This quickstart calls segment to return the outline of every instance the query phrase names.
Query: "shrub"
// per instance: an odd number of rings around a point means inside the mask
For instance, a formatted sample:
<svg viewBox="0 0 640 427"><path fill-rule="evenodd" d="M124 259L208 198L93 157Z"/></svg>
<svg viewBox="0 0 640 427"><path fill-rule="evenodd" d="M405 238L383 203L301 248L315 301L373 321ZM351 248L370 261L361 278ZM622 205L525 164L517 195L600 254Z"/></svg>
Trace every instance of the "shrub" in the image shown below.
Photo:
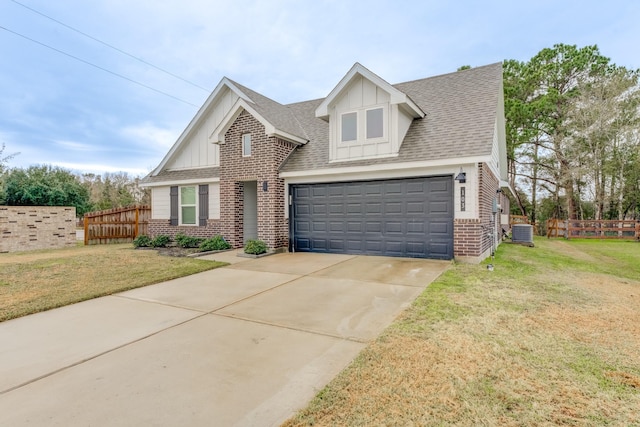
<svg viewBox="0 0 640 427"><path fill-rule="evenodd" d="M209 251L227 250L231 248L231 245L225 241L223 237L219 235L213 237L202 241L199 247L200 251L204 252Z"/></svg>
<svg viewBox="0 0 640 427"><path fill-rule="evenodd" d="M247 254L252 254L257 255L262 254L267 252L267 246L265 242L260 240L248 240L245 245L244 252Z"/></svg>
<svg viewBox="0 0 640 427"><path fill-rule="evenodd" d="M144 247L150 247L152 241L150 237L146 235L139 235L133 240L133 244L135 248Z"/></svg>
<svg viewBox="0 0 640 427"><path fill-rule="evenodd" d="M202 243L204 239L198 237L188 236L182 233L178 233L174 239L178 246L182 248L197 248Z"/></svg>
<svg viewBox="0 0 640 427"><path fill-rule="evenodd" d="M150 241L150 246L154 248L164 247L168 246L166 245L171 242L171 238L169 236L165 235L159 235Z"/></svg>

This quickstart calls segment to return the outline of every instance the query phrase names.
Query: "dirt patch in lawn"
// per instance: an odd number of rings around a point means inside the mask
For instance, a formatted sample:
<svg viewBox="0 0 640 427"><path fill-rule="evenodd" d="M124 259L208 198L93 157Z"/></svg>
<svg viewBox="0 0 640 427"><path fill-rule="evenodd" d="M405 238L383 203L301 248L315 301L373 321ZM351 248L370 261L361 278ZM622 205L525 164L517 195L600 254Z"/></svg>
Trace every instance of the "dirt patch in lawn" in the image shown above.
<svg viewBox="0 0 640 427"><path fill-rule="evenodd" d="M311 425L383 425L486 426L571 425L589 426L610 425L638 425L640 398L640 281L628 277L640 277L640 265L625 271L623 277L595 271L603 259L580 248L567 252L568 242L539 241L535 249L503 246L495 261L496 271L488 273L485 266L456 265L432 284L383 336L368 346L353 364L324 389L307 408L287 422L286 426Z"/></svg>

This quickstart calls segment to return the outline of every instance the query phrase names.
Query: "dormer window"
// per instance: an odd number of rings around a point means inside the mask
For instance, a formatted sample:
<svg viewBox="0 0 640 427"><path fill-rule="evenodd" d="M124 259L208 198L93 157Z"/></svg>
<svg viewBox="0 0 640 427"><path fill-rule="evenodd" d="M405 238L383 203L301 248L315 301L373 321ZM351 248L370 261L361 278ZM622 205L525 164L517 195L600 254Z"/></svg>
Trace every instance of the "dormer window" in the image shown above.
<svg viewBox="0 0 640 427"><path fill-rule="evenodd" d="M373 109L366 110L366 139L381 138L384 136L384 114L383 108L377 108Z"/></svg>
<svg viewBox="0 0 640 427"><path fill-rule="evenodd" d="M385 123L386 115L384 107L376 107L369 109L362 109L355 111L344 113L340 115L341 121L340 142L377 142L386 140Z"/></svg>
<svg viewBox="0 0 640 427"><path fill-rule="evenodd" d="M357 140L357 112L349 112L351 113L342 114L342 120L341 141L344 142L353 141Z"/></svg>
<svg viewBox="0 0 640 427"><path fill-rule="evenodd" d="M425 114L406 94L382 79L361 65L356 63L352 68L316 109L315 116L329 122L329 161L337 162L398 156L405 136L414 119L424 118Z"/></svg>

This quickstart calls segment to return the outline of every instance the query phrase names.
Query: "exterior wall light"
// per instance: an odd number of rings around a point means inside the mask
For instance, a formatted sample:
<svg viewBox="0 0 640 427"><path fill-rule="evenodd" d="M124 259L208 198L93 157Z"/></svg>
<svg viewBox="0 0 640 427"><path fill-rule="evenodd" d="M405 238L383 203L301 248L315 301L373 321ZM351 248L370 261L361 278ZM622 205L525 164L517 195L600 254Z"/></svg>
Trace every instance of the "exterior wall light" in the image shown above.
<svg viewBox="0 0 640 427"><path fill-rule="evenodd" d="M466 174L467 173L463 172L462 168L461 168L459 173L454 179L460 183L462 183L461 184L466 182Z"/></svg>
<svg viewBox="0 0 640 427"><path fill-rule="evenodd" d="M268 190L268 181L263 181L262 186L263 192L267 192Z"/></svg>

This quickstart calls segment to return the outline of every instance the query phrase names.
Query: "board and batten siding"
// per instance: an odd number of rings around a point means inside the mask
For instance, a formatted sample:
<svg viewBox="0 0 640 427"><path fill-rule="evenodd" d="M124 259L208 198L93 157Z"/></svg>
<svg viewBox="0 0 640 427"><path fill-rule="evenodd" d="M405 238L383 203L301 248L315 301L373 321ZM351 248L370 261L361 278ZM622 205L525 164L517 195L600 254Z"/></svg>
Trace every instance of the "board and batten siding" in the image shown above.
<svg viewBox="0 0 640 427"><path fill-rule="evenodd" d="M211 106L206 118L198 128L192 130L188 140L170 161L167 165L165 169L184 169L213 166L218 166L220 163L219 144L213 144L209 141L209 137L215 128L221 123L223 119L238 99L238 96L232 91L226 88L226 92L222 96L218 102Z"/></svg>
<svg viewBox="0 0 640 427"><path fill-rule="evenodd" d="M151 190L151 195L152 219L170 219L170 186L163 186L161 187L153 187ZM209 183L209 219L220 219L220 188L219 183Z"/></svg>
<svg viewBox="0 0 640 427"><path fill-rule="evenodd" d="M413 118L404 113L396 104L392 105L390 94L362 76L357 76L347 87L345 91L331 108L330 119L330 161L344 161L368 158L385 157L397 155L401 144L412 122ZM366 140L366 110L383 107L384 137ZM341 141L341 122L343 114L358 111L358 121L357 140L345 142Z"/></svg>
<svg viewBox="0 0 640 427"><path fill-rule="evenodd" d="M358 76L349 84L341 97L336 103L330 118L331 138L331 160L345 160L388 155L394 153L389 139L390 127L390 95L365 78ZM385 134L383 138L379 138L368 142L365 137L366 124L364 118L366 109L374 108L381 106L384 110L384 128ZM358 110L358 135L357 140L348 142L341 142L341 117L343 113L353 112Z"/></svg>

